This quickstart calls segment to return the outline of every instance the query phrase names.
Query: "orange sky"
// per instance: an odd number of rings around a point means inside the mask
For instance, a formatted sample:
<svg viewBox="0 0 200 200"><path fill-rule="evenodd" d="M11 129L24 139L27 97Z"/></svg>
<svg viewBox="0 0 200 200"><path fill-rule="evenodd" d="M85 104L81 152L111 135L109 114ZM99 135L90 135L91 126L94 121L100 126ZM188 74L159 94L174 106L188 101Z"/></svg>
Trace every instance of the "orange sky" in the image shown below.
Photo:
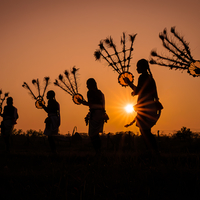
<svg viewBox="0 0 200 200"><path fill-rule="evenodd" d="M125 0L121 1L115 0L90 1L74 0L0 0L0 25L1 29L0 38L0 88L5 92L9 92L14 99L14 104L18 109L20 118L15 128L25 130L31 129L38 130L44 130L44 120L47 114L42 110L35 109L34 101L22 85L25 80L32 89L31 80L35 78L42 80L45 76L50 76L51 84L48 89L53 89L56 93L56 98L61 107L61 125L60 130L61 134L71 133L75 125L79 132L88 132L84 122L84 118L88 111L87 107L73 104L71 96L52 84L56 77L66 69L70 69L75 65L79 69L79 91L86 99L86 80L91 77L95 78L99 88L106 96L106 110L110 118L104 129L106 133L129 130L138 131L135 125L128 128L122 127L131 120L131 115L125 113L122 108L126 103L136 101L130 96L131 88L121 88L117 81L118 74L108 67L106 62L96 62L93 55L98 46L100 40L111 35L118 46L123 31L129 34L137 33L130 70L135 76L134 84L137 84L138 75L135 66L138 60L142 58L149 59L151 50L156 48L159 53L167 53L163 47L158 35L165 27L169 30L172 26L176 26L176 30L182 35L189 44L193 56L196 60L200 59L200 28L198 27L200 16L199 8L200 4L199 0L170 0L166 1L154 0ZM194 78L185 72L170 70L162 66L152 65L151 70L156 81L160 100L165 106L158 124L153 127L153 132L160 130L164 132L178 130L183 126L196 130L200 130L200 95L199 90L200 78Z"/></svg>

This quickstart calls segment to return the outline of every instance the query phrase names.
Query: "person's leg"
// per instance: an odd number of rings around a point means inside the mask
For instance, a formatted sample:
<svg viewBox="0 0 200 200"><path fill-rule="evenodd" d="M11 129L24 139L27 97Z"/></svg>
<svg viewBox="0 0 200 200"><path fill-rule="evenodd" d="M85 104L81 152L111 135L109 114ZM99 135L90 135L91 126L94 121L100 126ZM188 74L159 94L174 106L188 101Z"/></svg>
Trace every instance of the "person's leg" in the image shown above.
<svg viewBox="0 0 200 200"><path fill-rule="evenodd" d="M48 136L48 140L50 145L51 151L54 153L56 153L56 146L55 141L53 136Z"/></svg>
<svg viewBox="0 0 200 200"><path fill-rule="evenodd" d="M151 129L144 129L146 130L141 129L140 132L141 130L141 134L142 134L144 139L147 146L150 150L158 152L158 148L156 140L154 136L151 132Z"/></svg>
<svg viewBox="0 0 200 200"><path fill-rule="evenodd" d="M1 123L1 134L5 143L5 148L6 152L9 152L10 150L10 145L9 141L10 139L10 135L8 134L8 130L6 131L5 125L3 120ZM12 132L11 130L10 132Z"/></svg>
<svg viewBox="0 0 200 200"><path fill-rule="evenodd" d="M10 152L10 145L9 141L10 137L9 135L4 135L3 138L5 143L6 151L6 152Z"/></svg>
<svg viewBox="0 0 200 200"><path fill-rule="evenodd" d="M157 143L155 136L151 133L151 130L149 130L149 132L148 136L151 146L152 150L156 152L158 152L158 148Z"/></svg>
<svg viewBox="0 0 200 200"><path fill-rule="evenodd" d="M94 135L96 136L92 136L90 137L94 148L97 154L100 150L101 148L101 140L99 135Z"/></svg>

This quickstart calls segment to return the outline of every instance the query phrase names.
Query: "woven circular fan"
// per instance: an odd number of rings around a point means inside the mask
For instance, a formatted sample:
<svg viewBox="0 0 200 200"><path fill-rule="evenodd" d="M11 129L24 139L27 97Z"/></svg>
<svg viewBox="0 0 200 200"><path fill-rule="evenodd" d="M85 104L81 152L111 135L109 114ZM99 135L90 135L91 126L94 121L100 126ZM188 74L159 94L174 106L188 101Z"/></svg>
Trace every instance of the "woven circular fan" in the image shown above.
<svg viewBox="0 0 200 200"><path fill-rule="evenodd" d="M131 74L133 73L128 72L125 72L121 73L118 77L118 81L120 85L124 86L128 86L128 85L124 80L124 78L127 78L131 81L129 82L133 82L134 78L135 77Z"/></svg>
<svg viewBox="0 0 200 200"><path fill-rule="evenodd" d="M83 96L81 94L77 93L73 95L72 98L72 99L75 104L79 105L82 103L79 103L78 99L83 100Z"/></svg>
<svg viewBox="0 0 200 200"><path fill-rule="evenodd" d="M26 89L28 89L30 94L33 98L34 99L36 100L35 104L36 108L41 109L42 109L42 105L41 107L40 104L41 102L44 106L45 104L45 103L43 99L44 95L49 84L49 77L44 77L45 86L42 95L41 93L41 89L39 79L34 79L33 78L32 83L36 88L38 92L38 96L34 95L34 94L31 89L25 81L22 86L23 87Z"/></svg>
<svg viewBox="0 0 200 200"><path fill-rule="evenodd" d="M169 51L169 55L168 56L164 56L160 54L158 54L155 50L151 51L151 56L154 58L151 58L150 63L152 64L156 64L162 66L168 67L171 69L187 70L187 74L188 73L194 77L199 77L200 75L200 60L195 60L191 54L191 52L187 42L183 39L184 38L177 33L179 32L176 32L175 27L171 27L171 36L168 35L167 29L164 29L159 35L159 36L162 41L163 46Z"/></svg>
<svg viewBox="0 0 200 200"><path fill-rule="evenodd" d="M42 106L40 104L41 102L44 106L45 104L45 102L41 96L37 97L37 99L35 103L36 108L41 109L42 109Z"/></svg>
<svg viewBox="0 0 200 200"><path fill-rule="evenodd" d="M118 51L115 44L114 43L112 37L109 37L104 40L101 40L98 46L99 46L99 49L94 52L94 57L95 55L96 60L100 60L102 57L108 64L108 66L110 66L119 74L118 81L120 85L124 86L128 86L128 84L122 79L126 77L132 82L133 80L133 76L130 72L129 74L130 62L131 58L132 59L133 43L137 34L129 35L130 41L130 48L127 49L126 38L125 33L123 33L123 35L121 38L122 51Z"/></svg>
<svg viewBox="0 0 200 200"><path fill-rule="evenodd" d="M194 61L196 62L192 62L189 67L188 69L188 73L189 73L194 76L197 77L195 76L200 76L200 61Z"/></svg>
<svg viewBox="0 0 200 200"><path fill-rule="evenodd" d="M80 105L79 101L77 100L83 100L83 96L82 95L78 93L78 87L76 74L78 70L75 66L72 69L71 73L67 70L64 71L65 77L65 79L61 73L58 77L58 81L56 78L54 84L62 89L70 95L72 96L72 99L75 104ZM70 77L71 74L73 78Z"/></svg>

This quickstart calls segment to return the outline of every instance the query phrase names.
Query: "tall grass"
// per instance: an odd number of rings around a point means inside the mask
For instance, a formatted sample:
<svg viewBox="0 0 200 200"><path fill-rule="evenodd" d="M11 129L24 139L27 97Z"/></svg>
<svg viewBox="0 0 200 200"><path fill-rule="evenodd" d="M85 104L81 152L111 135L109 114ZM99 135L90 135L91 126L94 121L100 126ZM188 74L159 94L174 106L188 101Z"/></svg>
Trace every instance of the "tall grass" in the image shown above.
<svg viewBox="0 0 200 200"><path fill-rule="evenodd" d="M57 155L51 155L48 143L47 138L39 133L32 130L25 133L16 131L12 138L10 155L5 154L3 140L0 138L0 193L1 199L102 199L183 199L195 199L200 193L200 169L200 139L197 133L191 135L190 138L180 138L175 134L171 137L162 135L156 138L162 155L158 158L150 156L143 141L142 137L131 132L111 134L105 134L101 136L102 144L102 153L96 156L89 139L86 134L80 134L83 140L77 140L70 137L71 141L67 140L63 141L57 141Z"/></svg>

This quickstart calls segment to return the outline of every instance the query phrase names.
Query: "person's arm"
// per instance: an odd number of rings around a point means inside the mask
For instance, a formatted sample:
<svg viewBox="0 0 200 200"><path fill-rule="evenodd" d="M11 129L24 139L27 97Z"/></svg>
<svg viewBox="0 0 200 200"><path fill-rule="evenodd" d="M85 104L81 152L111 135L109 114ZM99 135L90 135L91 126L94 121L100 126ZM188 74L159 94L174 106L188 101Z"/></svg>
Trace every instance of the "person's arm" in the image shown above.
<svg viewBox="0 0 200 200"><path fill-rule="evenodd" d="M134 120L128 124L127 124L123 127L127 127L126 128L130 126L135 122L135 117Z"/></svg>
<svg viewBox="0 0 200 200"><path fill-rule="evenodd" d="M133 83L129 81L128 86L129 84L129 88L130 87L134 90L132 91L136 91L136 87L137 88Z"/></svg>
<svg viewBox="0 0 200 200"><path fill-rule="evenodd" d="M80 99L78 99L78 102L86 106L89 106L89 103L87 101Z"/></svg>
<svg viewBox="0 0 200 200"><path fill-rule="evenodd" d="M42 105L42 107L48 114L48 108L44 105Z"/></svg>
<svg viewBox="0 0 200 200"><path fill-rule="evenodd" d="M15 108L14 113L14 118L16 121L19 117L18 113L17 108Z"/></svg>
<svg viewBox="0 0 200 200"><path fill-rule="evenodd" d="M2 117L4 116L4 109L2 113L0 113L1 118ZM4 108L5 110L5 107Z"/></svg>
<svg viewBox="0 0 200 200"><path fill-rule="evenodd" d="M44 104L40 103L39 104L48 114L48 106L47 108Z"/></svg>
<svg viewBox="0 0 200 200"><path fill-rule="evenodd" d="M104 109L104 105L96 104L91 104L90 107L92 109Z"/></svg>
<svg viewBox="0 0 200 200"><path fill-rule="evenodd" d="M132 91L135 91L137 87L132 83L134 82L132 82L126 77L124 78L125 84L126 82L129 86L130 87L134 90Z"/></svg>
<svg viewBox="0 0 200 200"><path fill-rule="evenodd" d="M79 100L79 104L80 103L86 106L89 106L90 109L104 109L105 105L96 104L92 104L84 100Z"/></svg>

